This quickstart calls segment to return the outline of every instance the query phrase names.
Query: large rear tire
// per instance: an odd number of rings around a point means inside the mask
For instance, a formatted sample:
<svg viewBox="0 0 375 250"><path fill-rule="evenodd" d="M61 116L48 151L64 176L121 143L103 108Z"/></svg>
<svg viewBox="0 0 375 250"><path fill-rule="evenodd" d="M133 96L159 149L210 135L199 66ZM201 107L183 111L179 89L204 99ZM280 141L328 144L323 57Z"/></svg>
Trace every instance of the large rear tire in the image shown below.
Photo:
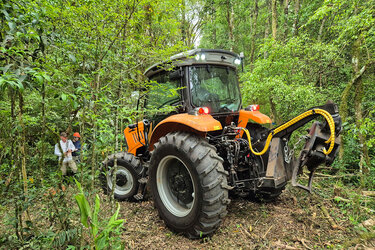
<svg viewBox="0 0 375 250"><path fill-rule="evenodd" d="M174 132L160 138L159 142L155 144L150 163L150 187L156 208L168 227L178 232L182 232L192 238L202 237L211 234L218 228L227 212L227 205L230 201L228 197L227 173L222 166L223 159L218 156L215 148L211 145L203 138L188 133L180 132Z"/></svg>
<svg viewBox="0 0 375 250"><path fill-rule="evenodd" d="M100 178L104 192L108 194L111 194L113 186L115 186L114 195L115 198L120 201L129 200L135 200L134 196L138 191L139 184L138 180L140 179L143 172L145 168L141 165L141 161L132 154L125 152L118 152L120 153L113 154L107 157L107 158L103 163L101 171ZM113 185L114 166L115 158L117 159L117 169L116 176L115 185Z"/></svg>

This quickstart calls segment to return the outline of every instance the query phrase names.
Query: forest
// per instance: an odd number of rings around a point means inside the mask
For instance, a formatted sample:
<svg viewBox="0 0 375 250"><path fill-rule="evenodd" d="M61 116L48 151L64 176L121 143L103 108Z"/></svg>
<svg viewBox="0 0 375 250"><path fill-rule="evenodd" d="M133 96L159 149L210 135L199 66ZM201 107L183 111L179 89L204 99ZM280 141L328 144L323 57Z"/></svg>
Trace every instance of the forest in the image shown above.
<svg viewBox="0 0 375 250"><path fill-rule="evenodd" d="M298 249L327 248L375 249L375 0L123 0L0 0L0 226L0 249L113 249L136 248L275 248ZM110 195L104 194L98 177L103 160L109 155L127 149L123 131L130 124L158 111L141 107L135 91L146 89L147 79L143 73L153 64L168 60L171 56L194 48L223 49L244 55L242 68L238 68L242 105L259 104L261 112L270 116L274 125L280 125L314 106L324 105L328 99L338 104L343 128L340 136L341 146L337 159L331 166L319 168L314 181L314 192L310 194L289 185L276 201L268 203L257 203L240 198L232 200L220 229L211 237L191 240L168 229L158 216L150 197L142 202L118 202ZM62 130L71 137L75 131L81 135L82 150L77 174L63 185L58 158L54 154L55 144L59 142ZM79 206L87 206L86 220Z"/></svg>

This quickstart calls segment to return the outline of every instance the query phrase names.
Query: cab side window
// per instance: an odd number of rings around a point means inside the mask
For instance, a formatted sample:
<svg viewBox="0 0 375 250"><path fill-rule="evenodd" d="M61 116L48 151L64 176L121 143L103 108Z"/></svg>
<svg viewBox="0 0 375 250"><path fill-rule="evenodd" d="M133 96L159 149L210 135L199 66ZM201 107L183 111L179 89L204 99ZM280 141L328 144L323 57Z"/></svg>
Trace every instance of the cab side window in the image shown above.
<svg viewBox="0 0 375 250"><path fill-rule="evenodd" d="M179 94L180 80L169 80L169 72L164 72L153 77L150 81L150 85L148 95L148 99L147 106L151 108L156 108L158 109L164 106L169 105L174 105L180 102L180 92Z"/></svg>

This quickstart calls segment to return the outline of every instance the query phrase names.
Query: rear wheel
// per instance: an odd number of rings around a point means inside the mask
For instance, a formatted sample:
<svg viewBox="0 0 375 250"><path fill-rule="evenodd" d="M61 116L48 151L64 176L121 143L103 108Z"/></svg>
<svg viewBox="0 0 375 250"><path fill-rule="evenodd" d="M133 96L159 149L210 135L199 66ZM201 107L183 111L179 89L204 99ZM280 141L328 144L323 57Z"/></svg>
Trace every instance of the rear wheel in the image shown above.
<svg viewBox="0 0 375 250"><path fill-rule="evenodd" d="M180 132L175 132L162 137L156 145L152 155L150 165L150 183L154 201L161 217L165 222L168 227L178 232L182 232L193 238L201 237L214 232L221 223L221 218L227 214L226 206L229 202L227 184L227 173L223 168L222 164L223 160L216 154L216 149L208 143L205 139L191 134Z"/></svg>
<svg viewBox="0 0 375 250"><path fill-rule="evenodd" d="M139 184L138 180L141 178L142 172L145 170L142 166L140 161L132 154L124 152L120 152L109 156L103 163L102 170L100 176L101 183L104 191L109 194L112 192L112 188L115 188L114 192L114 196L116 199L121 201L126 200L134 200L134 196L138 191ZM114 181L113 179L115 172L115 166L114 168L115 157L117 160L117 166L116 177Z"/></svg>

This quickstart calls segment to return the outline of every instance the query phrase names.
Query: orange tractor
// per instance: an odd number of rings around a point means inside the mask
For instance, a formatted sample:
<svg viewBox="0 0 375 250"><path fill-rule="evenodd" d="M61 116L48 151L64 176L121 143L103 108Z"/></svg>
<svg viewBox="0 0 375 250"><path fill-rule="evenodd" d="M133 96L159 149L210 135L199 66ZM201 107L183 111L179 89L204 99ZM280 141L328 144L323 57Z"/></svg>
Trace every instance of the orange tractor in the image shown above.
<svg viewBox="0 0 375 250"><path fill-rule="evenodd" d="M147 189L151 192L155 206L167 226L192 238L201 237L212 233L218 228L227 212L227 206L230 202L229 196L239 196L262 200L272 200L279 196L290 179L293 185L310 191L314 172L320 164L330 164L334 161L339 147L338 136L341 130L341 121L336 104L330 103L310 109L293 119L275 128L270 128L271 119L260 112L258 105L251 105L242 109L241 98L236 69L242 62L241 57L232 52L221 50L196 49L170 57L170 61L151 66L145 73L151 83L146 93L145 106L161 109L168 105L169 112L155 115L151 118L128 126L124 131L129 151L112 154L104 161L100 177L105 191L114 193L115 198L119 200L142 200ZM294 148L288 147L292 132L321 115L324 122L315 121L312 125L307 135L300 138L305 144L296 158ZM304 186L298 181L298 177L305 166L310 173L308 184Z"/></svg>

